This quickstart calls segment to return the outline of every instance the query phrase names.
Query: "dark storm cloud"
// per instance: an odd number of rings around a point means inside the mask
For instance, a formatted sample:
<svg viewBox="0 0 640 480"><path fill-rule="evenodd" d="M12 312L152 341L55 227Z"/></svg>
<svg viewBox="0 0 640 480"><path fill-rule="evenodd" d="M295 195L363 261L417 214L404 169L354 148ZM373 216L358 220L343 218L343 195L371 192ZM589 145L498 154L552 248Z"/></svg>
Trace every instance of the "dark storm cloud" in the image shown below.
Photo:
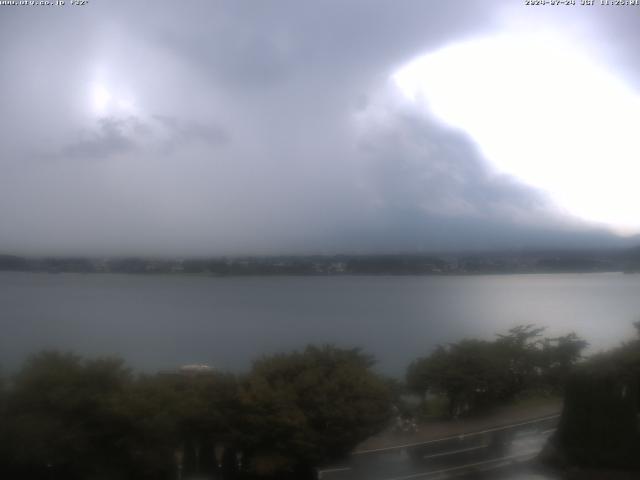
<svg viewBox="0 0 640 480"><path fill-rule="evenodd" d="M497 175L490 172L472 141L459 132L440 125L433 120L399 114L393 123L380 129L373 128L361 142L361 153L367 158L371 171L372 182L389 205L405 208L413 207L429 212L452 216L476 216L489 217L504 214L511 211L530 214L548 209L551 204L537 191L518 183L509 177Z"/></svg>
<svg viewBox="0 0 640 480"><path fill-rule="evenodd" d="M0 67L5 88L0 91L0 169L0 250L43 252L189 254L473 248L561 242L581 244L616 240L558 214L542 193L492 172L470 138L393 103L389 78L396 69L414 57L456 41L490 33L500 27L502 8L514 2L449 2L353 0L309 3L294 1L95 2L84 8L4 8L0 14L0 40L13 48L0 50ZM99 111L92 107L91 89L98 85L115 99ZM116 102L133 98L131 109L117 106ZM55 162L42 161L42 151L56 158ZM618 21L606 19L603 30Z"/></svg>
<svg viewBox="0 0 640 480"><path fill-rule="evenodd" d="M223 146L231 141L229 133L219 126L214 124L203 124L196 122L185 122L173 116L167 115L153 115L153 119L160 123L169 133L170 143L179 145L193 141L200 141L208 144L212 146Z"/></svg>
<svg viewBox="0 0 640 480"><path fill-rule="evenodd" d="M194 142L200 142L212 147L223 146L231 141L229 134L219 126L211 124L207 125L196 122L185 122L173 116L161 115L152 115L150 122L144 123L134 116L120 117L106 117L98 119L92 129L88 129L79 133L76 140L62 147L54 157L60 160L69 160L78 159L82 160L103 159L136 151L140 152L151 145L155 145L163 152L173 152Z"/></svg>
<svg viewBox="0 0 640 480"><path fill-rule="evenodd" d="M576 244L595 246L611 243L611 239L605 231L586 226L555 211L549 198L541 192L525 185L506 175L498 175L490 170L474 143L458 131L442 126L431 118L400 112L392 120L372 127L360 141L358 149L365 166L366 184L374 204L375 216L378 223L372 222L365 228L370 228L366 237L376 239L371 244L372 248L381 249L390 244L405 250L432 250L510 248L558 245L569 246Z"/></svg>
<svg viewBox="0 0 640 480"><path fill-rule="evenodd" d="M79 140L62 148L59 156L63 158L99 159L122 153L133 151L136 146L134 139L126 133L126 129L132 124L137 131L141 133L141 128L137 126L134 119L106 118L98 119L96 130L84 132Z"/></svg>

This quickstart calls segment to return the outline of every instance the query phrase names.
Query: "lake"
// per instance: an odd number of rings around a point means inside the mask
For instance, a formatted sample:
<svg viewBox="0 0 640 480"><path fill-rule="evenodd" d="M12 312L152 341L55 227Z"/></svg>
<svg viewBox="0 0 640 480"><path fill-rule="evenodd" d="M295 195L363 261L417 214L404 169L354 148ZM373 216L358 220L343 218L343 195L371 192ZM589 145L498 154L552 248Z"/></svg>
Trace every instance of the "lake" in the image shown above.
<svg viewBox="0 0 640 480"><path fill-rule="evenodd" d="M241 371L250 368L251 360L263 354L303 347L308 343L333 343L343 346L358 346L377 357L380 372L401 376L410 360L429 352L435 345L468 337L492 338L496 334L518 324L533 323L548 327L548 334L578 333L591 343L591 351L614 346L635 333L631 323L640 318L640 276L621 273L469 276L333 276L311 277L230 277L224 278L174 275L48 274L0 272L0 369L15 370L27 355L44 348L71 350L84 355L120 355L134 368L146 371L174 368L186 363L206 363L222 369Z"/></svg>

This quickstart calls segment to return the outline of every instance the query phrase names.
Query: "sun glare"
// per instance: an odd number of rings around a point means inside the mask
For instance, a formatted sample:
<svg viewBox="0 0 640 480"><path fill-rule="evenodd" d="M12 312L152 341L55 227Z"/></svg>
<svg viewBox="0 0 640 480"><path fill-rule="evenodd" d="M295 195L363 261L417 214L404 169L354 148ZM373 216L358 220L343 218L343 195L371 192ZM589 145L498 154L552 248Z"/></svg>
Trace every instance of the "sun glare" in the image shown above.
<svg viewBox="0 0 640 480"><path fill-rule="evenodd" d="M98 84L94 85L91 94L91 100L93 111L97 114L102 115L106 112L112 99L112 97L108 90L102 85Z"/></svg>
<svg viewBox="0 0 640 480"><path fill-rule="evenodd" d="M640 138L635 130L640 123L640 97L620 80L575 48L565 39L551 35L522 36L507 35L453 45L410 62L393 75L393 80L406 99L427 109L443 122L466 131L477 143L485 156L498 169L547 192L560 208L583 219L606 224L621 234L640 233L640 217L636 206L640 204L640 191L636 184L640 169Z"/></svg>
<svg viewBox="0 0 640 480"><path fill-rule="evenodd" d="M103 83L92 83L90 90L90 109L92 114L100 117L114 114L118 115L127 114L132 114L136 113L135 104L131 96L122 91L108 87Z"/></svg>

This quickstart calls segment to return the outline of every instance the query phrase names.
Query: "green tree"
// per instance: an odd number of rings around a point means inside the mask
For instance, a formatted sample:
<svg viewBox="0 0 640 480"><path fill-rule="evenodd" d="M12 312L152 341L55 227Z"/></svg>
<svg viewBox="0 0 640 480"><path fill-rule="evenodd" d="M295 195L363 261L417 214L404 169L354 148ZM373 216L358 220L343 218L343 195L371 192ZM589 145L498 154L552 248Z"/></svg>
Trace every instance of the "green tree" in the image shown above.
<svg viewBox="0 0 640 480"><path fill-rule="evenodd" d="M499 334L496 343L497 353L502 359L508 371L504 393L505 397L510 398L527 389L534 387L539 378L541 357L541 348L543 344L542 334L546 328L530 324L513 327L505 334Z"/></svg>
<svg viewBox="0 0 640 480"><path fill-rule="evenodd" d="M7 394L4 376L2 376L0 370L0 477L3 472L2 466L7 464L9 460L7 448L8 450L7 426L8 416L7 418L6 406Z"/></svg>
<svg viewBox="0 0 640 480"><path fill-rule="evenodd" d="M162 405L167 409L166 416L174 422L171 427L172 435L174 439L174 451L179 450L184 454L185 472L199 473L206 470L211 470L220 460L214 458L216 445L224 445L226 450L234 448L239 414L237 378L233 375L215 372L208 372L203 374L187 375L160 375L148 380L163 389L165 398Z"/></svg>
<svg viewBox="0 0 640 480"><path fill-rule="evenodd" d="M265 357L255 363L241 390L240 399L243 412L239 441L249 456L252 470L257 474L283 476L287 472L297 475L304 475L310 467L346 455L359 443L385 426L390 416L390 393L384 380L371 371L373 360L356 349L346 350L330 346L320 347L309 346L304 351Z"/></svg>
<svg viewBox="0 0 640 480"><path fill-rule="evenodd" d="M46 351L30 358L17 376L7 402L5 427L0 432L10 447L5 454L11 465L8 473L37 478L89 479L97 478L122 479L154 479L173 478L177 467L175 457L178 450L185 453L186 473L213 467L213 443L231 437L238 410L236 380L232 375L214 374L190 376L175 374L134 377L119 359L84 360L76 355Z"/></svg>
<svg viewBox="0 0 640 480"><path fill-rule="evenodd" d="M565 380L563 411L556 434L552 438L542 456L543 461L564 467L568 465L595 467L640 471L640 426L637 421L640 410L640 335L612 350L595 355L572 370ZM567 355L575 355L575 338L571 336L563 342L570 345ZM640 332L640 322L634 326Z"/></svg>
<svg viewBox="0 0 640 480"><path fill-rule="evenodd" d="M573 368L582 357L583 350L588 346L588 342L580 338L574 332L570 334L553 338L545 338L542 344L540 358L541 356L541 372L544 383L553 390L557 391L561 390Z"/></svg>
<svg viewBox="0 0 640 480"><path fill-rule="evenodd" d="M30 358L25 366L16 377L7 405L7 435L10 441L10 455L16 467L37 477L96 478L125 468L125 453L121 447L121 420L115 413L114 408L131 378L130 373L118 359L100 359L85 362L75 355L52 352L44 352Z"/></svg>
<svg viewBox="0 0 640 480"><path fill-rule="evenodd" d="M498 354L494 343L475 339L468 339L445 346L439 346L430 356L419 359L410 366L408 382L410 382L414 391L424 392L428 391L446 396L449 402L448 413L450 417L456 417L479 408L490 405L505 394L507 379L507 371L504 363Z"/></svg>
<svg viewBox="0 0 640 480"><path fill-rule="evenodd" d="M469 339L436 348L429 356L420 358L410 364L407 370L406 381L409 389L425 398L427 393L443 394L447 399L449 416L454 417L510 400L523 392L540 388L558 390L575 364L579 361L583 350L588 344L574 333L556 338L542 338L543 328L532 325L524 325L513 328L493 341Z"/></svg>
<svg viewBox="0 0 640 480"><path fill-rule="evenodd" d="M69 353L45 352L32 356L15 377L6 395L5 408L0 395L0 448L0 474L2 478L15 478L140 480L174 478L179 464L185 474L210 473L221 465L230 479L235 477L240 452L244 454L242 474L275 475L281 477L288 472L300 479L309 472L311 467L347 454L355 445L383 427L389 418L391 397L387 381L372 372L372 359L357 350L347 350L328 347L309 347L302 352L265 357L255 363L251 372L240 380L232 375L208 372L199 374L168 373L135 377L118 359L85 359Z"/></svg>

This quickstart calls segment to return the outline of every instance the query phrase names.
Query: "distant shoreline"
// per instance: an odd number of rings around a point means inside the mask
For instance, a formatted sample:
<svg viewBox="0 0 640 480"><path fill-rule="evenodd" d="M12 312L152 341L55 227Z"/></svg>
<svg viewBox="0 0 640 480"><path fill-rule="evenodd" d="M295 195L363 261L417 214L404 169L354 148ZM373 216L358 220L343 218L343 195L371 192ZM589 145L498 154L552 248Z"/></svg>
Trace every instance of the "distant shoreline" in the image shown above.
<svg viewBox="0 0 640 480"><path fill-rule="evenodd" d="M409 276L496 275L574 273L640 273L640 252L636 250L624 251L593 251L583 252L554 251L511 253L471 253L432 255L420 254L358 255L259 256L172 259L147 257L24 257L12 255L0 255L0 271L43 273L104 273L150 275L179 275L221 277L264 276Z"/></svg>
<svg viewBox="0 0 640 480"><path fill-rule="evenodd" d="M305 277L312 278L335 277L471 277L494 276L529 275L584 275L605 274L638 275L640 272L629 272L621 270L581 271L535 271L491 272L461 272L439 273L387 273L383 272L377 273L332 273L326 274L302 273L298 274L292 273L270 273L260 274L256 273L218 274L213 273L155 272L146 272L136 273L107 271L107 272L50 271L10 270L0 270L0 273L26 273L46 275L66 275L70 274L77 275L123 275L145 277L175 277L198 278L247 278L270 277Z"/></svg>

